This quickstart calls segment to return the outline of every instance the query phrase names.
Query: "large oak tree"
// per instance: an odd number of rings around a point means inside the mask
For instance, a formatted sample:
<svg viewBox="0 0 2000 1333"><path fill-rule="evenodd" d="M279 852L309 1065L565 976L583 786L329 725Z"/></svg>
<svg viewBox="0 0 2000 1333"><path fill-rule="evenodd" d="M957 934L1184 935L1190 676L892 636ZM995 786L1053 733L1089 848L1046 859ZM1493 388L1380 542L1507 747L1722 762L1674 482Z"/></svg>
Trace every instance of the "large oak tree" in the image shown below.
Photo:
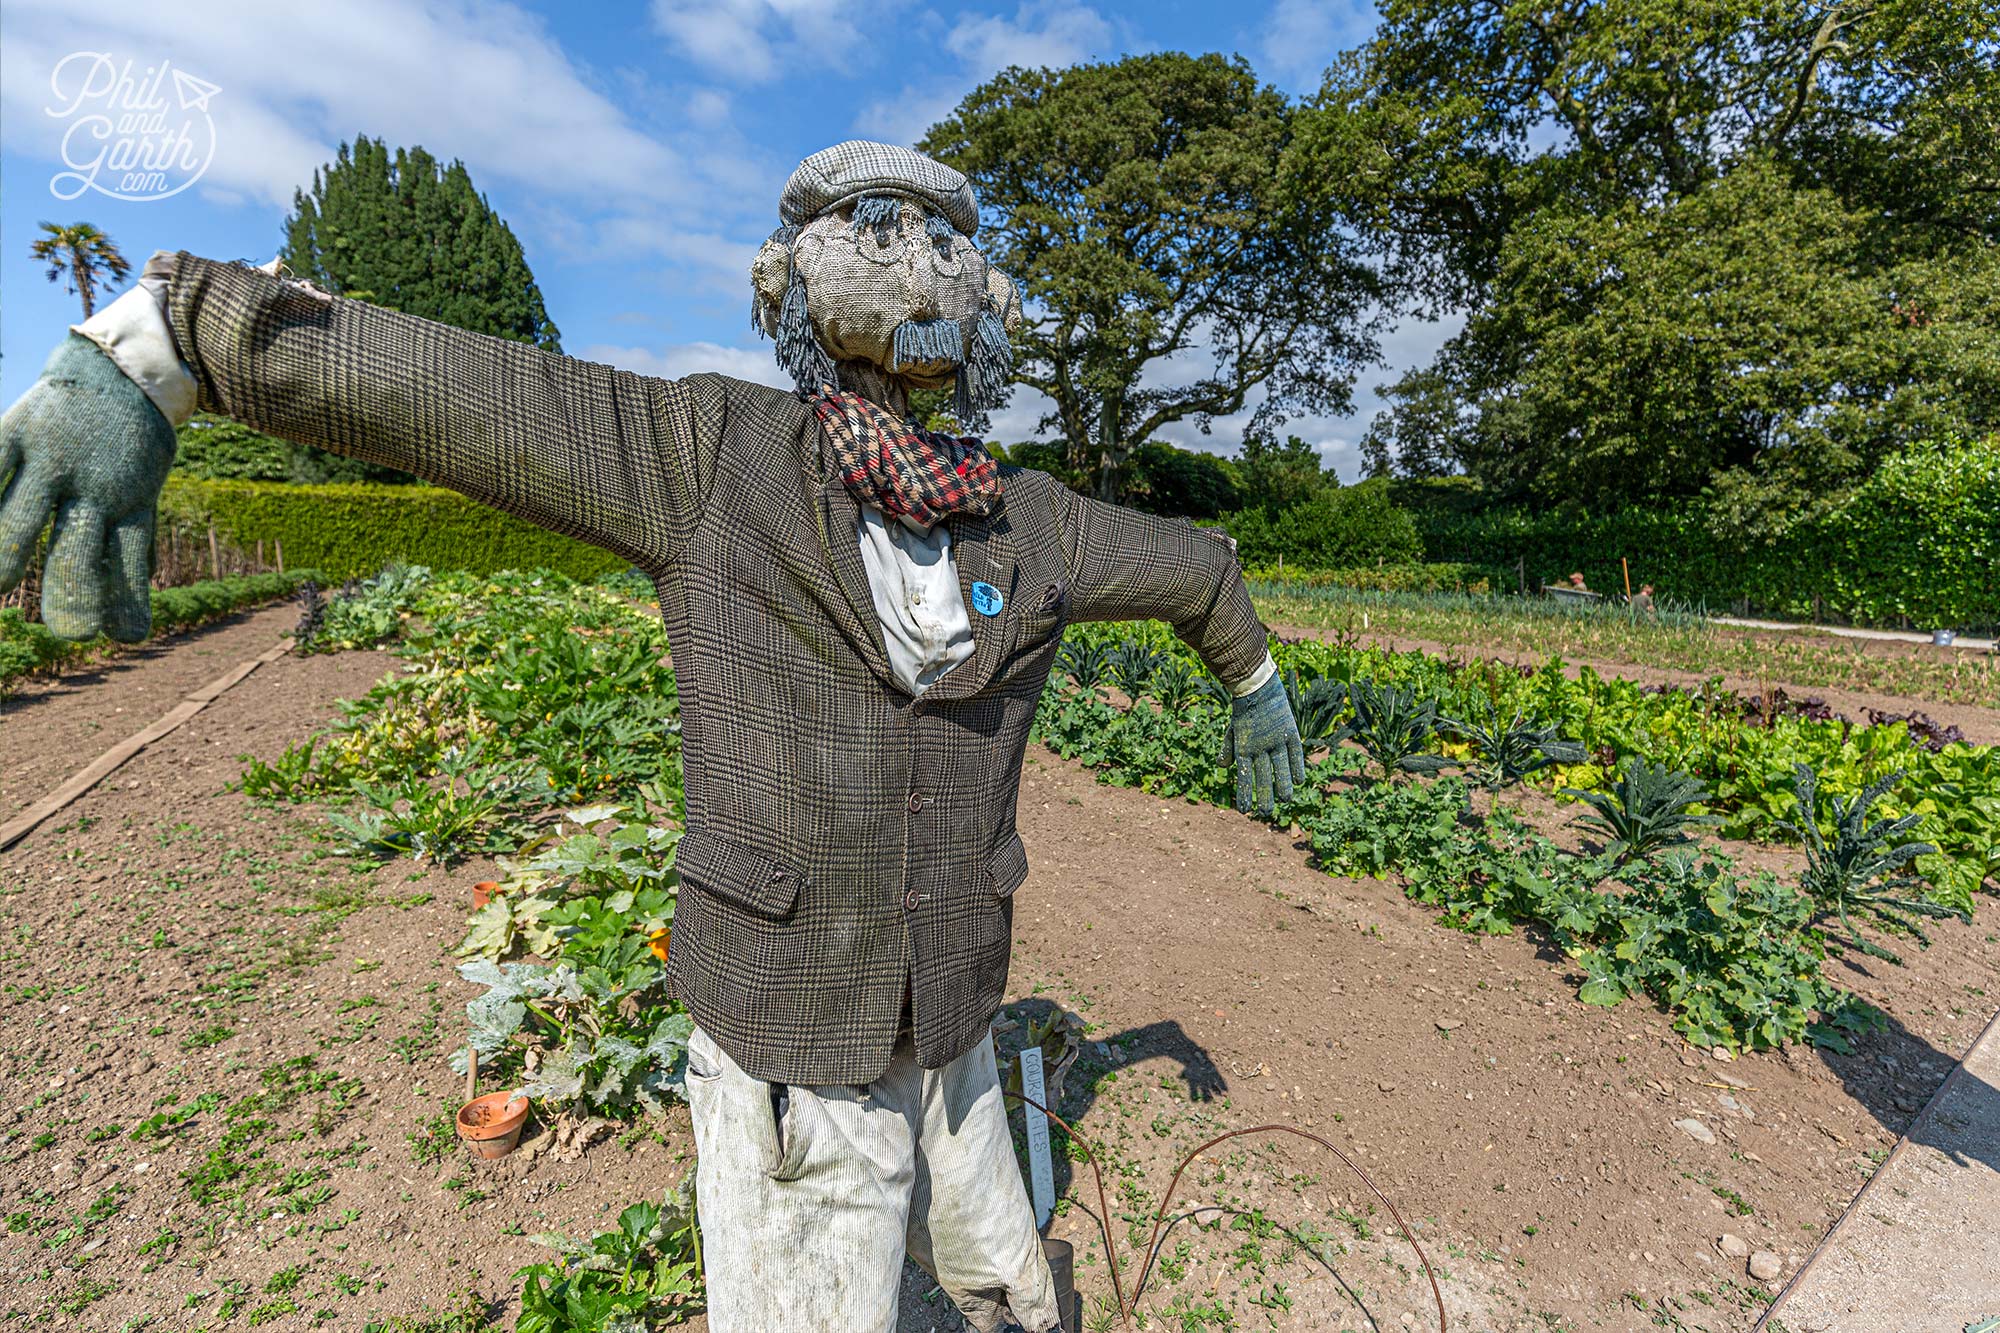
<svg viewBox="0 0 2000 1333"><path fill-rule="evenodd" d="M1396 386L1397 414L1370 439L1373 462L1418 474L1462 466L1503 494L1605 507L1714 492L1746 530L1780 524L1860 480L1890 450L1925 432L1990 429L2000 418L2000 328L1992 301L2000 270L2000 18L1988 0L1385 0L1376 37L1334 67L1299 128L1298 179L1375 241L1385 273L1411 311L1465 310L1467 326L1434 363Z"/></svg>
<svg viewBox="0 0 2000 1333"><path fill-rule="evenodd" d="M1010 68L972 92L919 145L924 152L966 173L982 204L982 247L1025 291L1025 329L1017 339L1017 382L1038 389L1054 403L1042 426L1061 431L1071 467L1102 498L1120 498L1134 452L1175 422L1189 421L1206 431L1213 419L1253 408L1252 431L1261 434L1291 414L1345 412L1357 368L1373 360L1374 274L1358 257L1339 214L1316 206L1287 182L1294 108L1238 58L1162 53L1058 70Z"/></svg>

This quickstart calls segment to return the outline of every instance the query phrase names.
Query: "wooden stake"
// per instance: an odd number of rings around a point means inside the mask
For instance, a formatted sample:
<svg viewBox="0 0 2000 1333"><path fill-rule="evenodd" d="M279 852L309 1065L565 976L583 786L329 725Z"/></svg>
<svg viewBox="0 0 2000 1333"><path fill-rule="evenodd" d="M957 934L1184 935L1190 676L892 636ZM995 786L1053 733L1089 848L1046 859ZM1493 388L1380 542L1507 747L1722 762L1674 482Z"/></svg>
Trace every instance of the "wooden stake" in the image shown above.
<svg viewBox="0 0 2000 1333"><path fill-rule="evenodd" d="M208 526L208 541L211 559L211 577L218 580L221 578L218 538L212 522Z"/></svg>
<svg viewBox="0 0 2000 1333"><path fill-rule="evenodd" d="M1632 593L1629 569L1629 564L1626 558L1621 556L1621 568L1623 568L1625 593L1629 603Z"/></svg>

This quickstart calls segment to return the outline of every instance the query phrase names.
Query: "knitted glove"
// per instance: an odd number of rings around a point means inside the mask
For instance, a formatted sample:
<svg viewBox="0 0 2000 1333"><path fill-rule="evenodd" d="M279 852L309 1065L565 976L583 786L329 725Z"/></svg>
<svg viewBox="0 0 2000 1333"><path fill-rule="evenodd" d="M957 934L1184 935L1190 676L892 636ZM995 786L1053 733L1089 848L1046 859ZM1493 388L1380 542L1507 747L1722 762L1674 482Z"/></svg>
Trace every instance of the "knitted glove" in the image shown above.
<svg viewBox="0 0 2000 1333"><path fill-rule="evenodd" d="M1224 744L1223 763L1236 769L1237 808L1247 811L1254 807L1263 815L1272 814L1274 786L1277 801L1291 801L1295 782L1303 783L1306 776L1301 738L1281 680L1275 673L1265 684L1250 694L1234 699Z"/></svg>
<svg viewBox="0 0 2000 1333"><path fill-rule="evenodd" d="M176 450L176 433L152 401L96 344L73 333L52 353L39 380L0 418L0 593L20 583L42 529L53 514L54 526L43 574L42 616L50 631L62 639L83 640L105 633L125 643L142 640L150 630L149 583L157 502Z"/></svg>

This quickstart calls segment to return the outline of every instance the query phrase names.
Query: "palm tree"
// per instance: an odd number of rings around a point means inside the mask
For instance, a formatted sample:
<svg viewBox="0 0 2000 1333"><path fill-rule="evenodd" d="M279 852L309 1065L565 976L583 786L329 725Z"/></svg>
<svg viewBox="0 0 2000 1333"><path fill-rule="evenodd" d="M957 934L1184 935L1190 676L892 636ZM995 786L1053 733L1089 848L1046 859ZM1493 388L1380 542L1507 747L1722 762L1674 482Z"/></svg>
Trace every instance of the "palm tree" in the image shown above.
<svg viewBox="0 0 2000 1333"><path fill-rule="evenodd" d="M36 259L48 264L48 279L53 283L67 278L68 290L80 296L85 320L94 312L96 291L99 286L125 281L132 267L108 236L91 224L82 222L64 226L45 221L40 224L45 236L33 242L32 253Z"/></svg>

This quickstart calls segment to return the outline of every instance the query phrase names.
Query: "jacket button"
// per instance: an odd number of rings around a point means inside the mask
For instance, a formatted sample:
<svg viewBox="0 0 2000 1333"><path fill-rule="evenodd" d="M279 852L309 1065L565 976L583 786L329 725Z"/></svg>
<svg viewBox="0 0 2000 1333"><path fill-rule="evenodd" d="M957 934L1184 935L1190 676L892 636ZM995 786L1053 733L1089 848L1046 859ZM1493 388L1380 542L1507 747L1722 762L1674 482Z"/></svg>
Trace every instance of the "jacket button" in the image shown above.
<svg viewBox="0 0 2000 1333"><path fill-rule="evenodd" d="M907 911L915 911L923 897L916 890L912 889L905 894L904 905Z"/></svg>
<svg viewBox="0 0 2000 1333"><path fill-rule="evenodd" d="M906 805L908 812L914 814L920 812L927 803L927 799L920 793L913 792L909 795Z"/></svg>

